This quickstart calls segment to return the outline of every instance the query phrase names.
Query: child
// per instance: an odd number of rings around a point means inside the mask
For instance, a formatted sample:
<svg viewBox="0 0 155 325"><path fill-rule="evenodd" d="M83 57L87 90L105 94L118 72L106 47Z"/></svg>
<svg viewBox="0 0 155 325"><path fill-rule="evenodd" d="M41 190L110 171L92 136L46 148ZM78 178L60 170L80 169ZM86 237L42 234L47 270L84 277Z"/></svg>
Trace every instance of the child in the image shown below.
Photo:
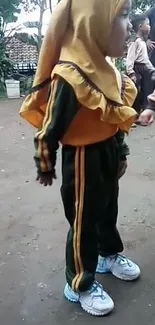
<svg viewBox="0 0 155 325"><path fill-rule="evenodd" d="M140 114L141 110L145 109L147 107L145 107L147 103L147 97L145 94L146 82L148 82L148 78L152 78L152 80L155 80L155 69L149 59L147 50L146 41L150 32L150 26L149 19L144 15L136 15L132 21L133 29L135 31L136 35L135 41L134 41L130 43L128 51L126 67L128 76L134 81L136 85L138 90L138 94L135 102L133 106L136 110L138 114Z"/></svg>
<svg viewBox="0 0 155 325"><path fill-rule="evenodd" d="M126 156L129 152L124 140L123 131L127 132L135 119L136 113L130 106L133 102L136 95L136 90L132 82L124 77L123 81L109 57L117 57L123 54L126 41L130 34L131 26L129 20L130 0L75 0L61 0L52 16L52 20L43 43L36 76L31 93L23 104L20 114L32 124L40 128L35 137L37 176L37 180L45 186L51 185L56 177L55 167L58 142L62 142L62 182L61 193L66 217L70 225L66 248L66 276L67 282L64 292L65 297L72 302L79 302L82 308L92 315L100 316L110 313L114 307L114 302L95 279L96 271L100 273L110 272L119 279L126 280L133 280L139 278L140 270L136 264L119 254L123 249L123 244L116 226L118 210L118 180L125 172L127 165Z"/></svg>

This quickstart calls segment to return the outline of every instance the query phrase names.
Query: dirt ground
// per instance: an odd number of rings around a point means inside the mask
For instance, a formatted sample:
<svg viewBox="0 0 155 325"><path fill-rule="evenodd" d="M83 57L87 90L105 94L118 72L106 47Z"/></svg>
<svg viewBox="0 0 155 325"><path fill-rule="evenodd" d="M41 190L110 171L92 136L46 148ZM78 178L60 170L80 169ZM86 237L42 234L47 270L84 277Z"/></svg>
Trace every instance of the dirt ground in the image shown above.
<svg viewBox="0 0 155 325"><path fill-rule="evenodd" d="M66 233L68 226L65 220L59 193L60 179L60 159L58 159L58 179L52 188L45 189L35 183L35 170L33 162L33 156L34 152L32 139L34 130L18 117L19 101L10 101L0 101L0 240L0 323L8 325L61 325L68 324L93 325L94 321L98 324L113 325L123 324L132 325L153 325L155 321L155 124L148 128L138 128L131 132L128 142L131 149L130 164L127 174L121 182L120 191L120 203L119 226L125 245L127 254L140 264L142 272L141 279L134 283L124 283L115 279L111 275L100 276L99 280L115 301L115 310L111 315L105 318L96 319L83 313L78 305L73 305L65 301L62 294L65 281L64 270L64 252Z"/></svg>

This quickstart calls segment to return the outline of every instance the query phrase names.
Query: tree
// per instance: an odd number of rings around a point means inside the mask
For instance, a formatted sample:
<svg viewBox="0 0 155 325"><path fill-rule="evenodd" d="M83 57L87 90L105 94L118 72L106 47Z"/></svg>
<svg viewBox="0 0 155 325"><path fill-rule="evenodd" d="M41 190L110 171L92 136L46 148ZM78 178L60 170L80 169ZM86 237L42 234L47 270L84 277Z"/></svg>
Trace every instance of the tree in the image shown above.
<svg viewBox="0 0 155 325"><path fill-rule="evenodd" d="M133 12L137 12L135 11L139 10L143 12L147 10L149 8L155 5L155 1L153 0L133 0Z"/></svg>
<svg viewBox="0 0 155 325"><path fill-rule="evenodd" d="M38 8L39 10L39 17L38 21L33 22L29 21L23 24L27 28L32 28L37 30L37 33L35 33L32 35L30 35L26 33L22 33L16 34L16 38L17 37L24 42L33 45L35 44L37 47L39 53L42 41L42 35L43 19L44 13L47 8L47 5L46 0L22 0L22 4L26 12L31 12ZM51 4L51 0L49 3Z"/></svg>
<svg viewBox="0 0 155 325"><path fill-rule="evenodd" d="M21 10L20 10L19 6L21 2L20 0L1 0L0 7L0 29L1 37L3 36L2 33L4 33L6 29L8 23L16 22L17 21L17 17L16 14L19 14Z"/></svg>
<svg viewBox="0 0 155 325"><path fill-rule="evenodd" d="M8 23L17 21L17 17L16 14L20 13L19 4L20 6L20 0L1 0L0 7L0 89L3 90L4 90L4 82L6 77L10 74L12 67L12 66L11 62L6 54L6 44L5 33Z"/></svg>

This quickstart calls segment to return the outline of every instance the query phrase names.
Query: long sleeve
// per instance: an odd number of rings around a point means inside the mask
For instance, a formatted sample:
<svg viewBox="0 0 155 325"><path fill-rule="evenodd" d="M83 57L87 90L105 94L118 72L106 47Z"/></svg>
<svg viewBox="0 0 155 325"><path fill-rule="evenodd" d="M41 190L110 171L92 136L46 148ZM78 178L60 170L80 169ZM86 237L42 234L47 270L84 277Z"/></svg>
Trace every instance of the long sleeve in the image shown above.
<svg viewBox="0 0 155 325"><path fill-rule="evenodd" d="M133 43L130 43L128 50L127 58L126 63L126 67L127 73L130 77L131 76L135 74L134 70L134 66L136 59L136 42L131 42Z"/></svg>
<svg viewBox="0 0 155 325"><path fill-rule="evenodd" d="M78 108L78 103L76 97L72 88L64 79L60 78L59 79L52 81L51 92L49 99L48 105L42 127L36 134L34 140L36 151L34 158L37 168L38 174L47 173L55 173L56 156L57 150L59 146L59 142L65 133L77 112Z"/></svg>
<svg viewBox="0 0 155 325"><path fill-rule="evenodd" d="M146 42L139 38L137 38L135 42L132 42L129 46L127 57L126 67L127 73L130 77L131 76L135 74L134 69L134 64L137 63L144 64L149 73L153 73L155 70L155 69L150 60L149 59L146 43Z"/></svg>
<svg viewBox="0 0 155 325"><path fill-rule="evenodd" d="M119 130L115 136L119 147L120 158L121 160L125 160L127 155L131 154L130 153L130 151L128 146L125 141L125 133L123 131Z"/></svg>

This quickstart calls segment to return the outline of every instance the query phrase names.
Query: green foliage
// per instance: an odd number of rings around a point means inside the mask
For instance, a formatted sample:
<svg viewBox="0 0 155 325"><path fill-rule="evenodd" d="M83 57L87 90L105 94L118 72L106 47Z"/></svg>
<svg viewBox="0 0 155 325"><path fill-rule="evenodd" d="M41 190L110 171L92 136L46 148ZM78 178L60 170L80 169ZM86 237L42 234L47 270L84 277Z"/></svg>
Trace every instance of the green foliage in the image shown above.
<svg viewBox="0 0 155 325"><path fill-rule="evenodd" d="M126 68L125 67L125 59L123 58L117 58L115 63L117 68L119 71L124 73Z"/></svg>
<svg viewBox="0 0 155 325"><path fill-rule="evenodd" d="M16 22L17 20L17 18L16 14L21 12L20 11L19 6L21 2L20 0L1 0L0 5L0 22L1 20L0 29L1 31L5 26L7 23Z"/></svg>
<svg viewBox="0 0 155 325"><path fill-rule="evenodd" d="M41 7L43 0L22 0L22 5L25 11L28 12L34 11L36 8L37 7ZM46 3L46 1L43 2Z"/></svg>
<svg viewBox="0 0 155 325"><path fill-rule="evenodd" d="M1 95L4 94L5 94L5 79L8 78L12 71L12 64L11 62L5 53L5 48L3 43L1 41L0 46L0 91Z"/></svg>
<svg viewBox="0 0 155 325"><path fill-rule="evenodd" d="M134 13L137 9L138 10L144 11L151 7L155 5L155 1L153 0L133 0L133 11Z"/></svg>
<svg viewBox="0 0 155 325"><path fill-rule="evenodd" d="M21 32L19 33L20 32L16 33L15 34L16 39L17 39L29 45L36 46L36 47L38 50L39 53L39 45L40 41L39 37L36 33L30 34L26 32ZM25 28L35 29L34 28L38 30L39 26L39 22L37 21L29 21L22 24L26 27Z"/></svg>
<svg viewBox="0 0 155 325"><path fill-rule="evenodd" d="M38 49L38 42L39 44L38 35L36 34L29 34L25 32L20 32L22 33L15 33L15 38L22 42L32 46L36 46Z"/></svg>
<svg viewBox="0 0 155 325"><path fill-rule="evenodd" d="M39 17L38 21L29 21L23 24L26 27L24 28L34 29L34 27L37 31L37 33L32 33L34 34L30 36L28 33L20 33L20 35L17 35L16 33L16 37L25 43L32 45L35 45L39 53L42 41L42 33L43 19L44 13L47 7L46 1L44 0L22 0L22 4L26 12L31 12L37 8L39 9Z"/></svg>
<svg viewBox="0 0 155 325"><path fill-rule="evenodd" d="M25 95L24 96L29 94L30 89L32 88L33 80L33 76L29 76L31 77L26 77L20 78L20 91L21 95Z"/></svg>
<svg viewBox="0 0 155 325"><path fill-rule="evenodd" d="M1 95L5 93L5 79L8 78L12 71L12 64L6 54L6 50L5 46L6 46L5 32L7 24L11 22L16 22L17 18L16 13L17 15L20 11L19 7L20 3L20 0L1 0L0 5L0 91Z"/></svg>

